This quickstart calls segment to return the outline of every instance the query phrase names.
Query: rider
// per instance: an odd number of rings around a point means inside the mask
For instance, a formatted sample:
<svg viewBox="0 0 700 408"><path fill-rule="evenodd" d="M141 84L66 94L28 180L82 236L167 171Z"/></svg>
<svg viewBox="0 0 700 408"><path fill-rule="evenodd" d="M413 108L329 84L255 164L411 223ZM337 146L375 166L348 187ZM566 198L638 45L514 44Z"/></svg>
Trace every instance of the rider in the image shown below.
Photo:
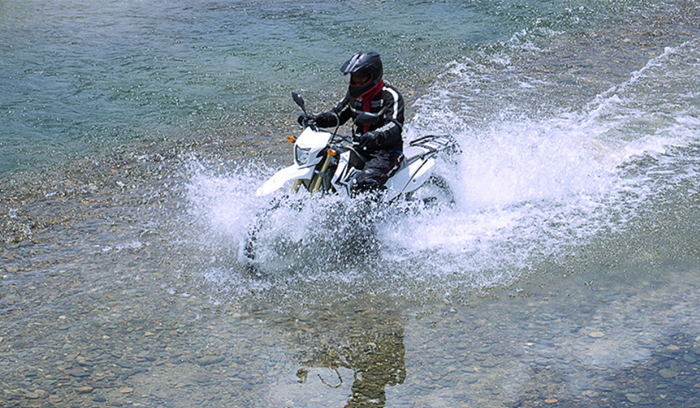
<svg viewBox="0 0 700 408"><path fill-rule="evenodd" d="M403 156L402 151L403 147L402 130L404 119L404 104L403 97L394 87L383 81L383 66L379 54L372 51L362 51L355 54L343 64L340 70L344 74L350 74L348 91L345 97L331 110L310 118L303 115L299 117L299 123L303 123L305 119L311 119L320 127L335 127L343 124L350 118L355 119L360 112L379 113L379 119L375 124L355 126L354 136L358 151L368 158L362 171L358 176L354 188L363 191L380 189L391 175L396 171Z"/></svg>

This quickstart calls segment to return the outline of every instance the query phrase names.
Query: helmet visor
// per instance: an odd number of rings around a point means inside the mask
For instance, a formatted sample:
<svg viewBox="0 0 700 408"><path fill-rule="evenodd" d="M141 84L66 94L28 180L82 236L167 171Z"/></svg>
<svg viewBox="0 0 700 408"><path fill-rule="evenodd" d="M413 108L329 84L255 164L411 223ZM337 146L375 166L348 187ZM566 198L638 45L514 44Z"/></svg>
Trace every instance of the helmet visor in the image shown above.
<svg viewBox="0 0 700 408"><path fill-rule="evenodd" d="M350 79L350 84L353 86L360 86L364 85L370 81L372 77L371 73L365 72L359 72L357 73L352 73Z"/></svg>

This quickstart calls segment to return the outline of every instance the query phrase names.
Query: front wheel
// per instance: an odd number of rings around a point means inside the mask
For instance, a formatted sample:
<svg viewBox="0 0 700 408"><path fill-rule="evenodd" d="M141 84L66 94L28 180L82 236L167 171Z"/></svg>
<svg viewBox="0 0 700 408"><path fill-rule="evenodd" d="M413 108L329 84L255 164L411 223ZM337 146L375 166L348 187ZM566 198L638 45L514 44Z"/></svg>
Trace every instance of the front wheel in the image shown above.
<svg viewBox="0 0 700 408"><path fill-rule="evenodd" d="M261 274L257 265L256 260L258 254L259 239L258 235L265 226L264 219L265 212L261 212L255 216L249 227L244 241L241 245L239 256L240 263L245 267L247 273L252 276L261 277Z"/></svg>
<svg viewBox="0 0 700 408"><path fill-rule="evenodd" d="M244 240L241 244L239 252L239 260L246 270L251 276L260 277L264 274L259 269L261 248L265 235L275 228L275 222L273 216L275 211L281 207L287 197L273 199L266 207L258 212L250 223Z"/></svg>

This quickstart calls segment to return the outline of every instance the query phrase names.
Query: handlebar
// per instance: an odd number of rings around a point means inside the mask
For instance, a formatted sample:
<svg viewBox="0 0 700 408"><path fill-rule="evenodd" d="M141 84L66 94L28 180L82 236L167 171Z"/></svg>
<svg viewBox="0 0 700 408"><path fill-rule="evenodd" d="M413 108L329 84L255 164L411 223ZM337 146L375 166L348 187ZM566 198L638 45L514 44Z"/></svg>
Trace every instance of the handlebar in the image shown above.
<svg viewBox="0 0 700 408"><path fill-rule="evenodd" d="M352 136L339 135L335 134L337 135L335 137L340 139L340 141L349 143L354 145L355 143Z"/></svg>
<svg viewBox="0 0 700 408"><path fill-rule="evenodd" d="M305 112L303 114L303 121L301 124L303 128L310 127L314 130L318 130L318 126L316 124L313 116L309 115Z"/></svg>

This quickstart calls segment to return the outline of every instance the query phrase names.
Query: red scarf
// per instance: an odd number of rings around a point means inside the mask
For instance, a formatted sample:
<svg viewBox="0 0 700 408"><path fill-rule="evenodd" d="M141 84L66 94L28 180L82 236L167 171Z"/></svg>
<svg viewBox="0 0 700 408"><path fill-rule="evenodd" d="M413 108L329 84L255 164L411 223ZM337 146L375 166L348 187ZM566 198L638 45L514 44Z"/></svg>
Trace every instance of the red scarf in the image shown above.
<svg viewBox="0 0 700 408"><path fill-rule="evenodd" d="M384 86L384 81L382 80L373 88L369 90L358 98L362 100L363 106L363 112L370 112L370 101L380 93ZM363 133L369 131L370 125L364 125Z"/></svg>

